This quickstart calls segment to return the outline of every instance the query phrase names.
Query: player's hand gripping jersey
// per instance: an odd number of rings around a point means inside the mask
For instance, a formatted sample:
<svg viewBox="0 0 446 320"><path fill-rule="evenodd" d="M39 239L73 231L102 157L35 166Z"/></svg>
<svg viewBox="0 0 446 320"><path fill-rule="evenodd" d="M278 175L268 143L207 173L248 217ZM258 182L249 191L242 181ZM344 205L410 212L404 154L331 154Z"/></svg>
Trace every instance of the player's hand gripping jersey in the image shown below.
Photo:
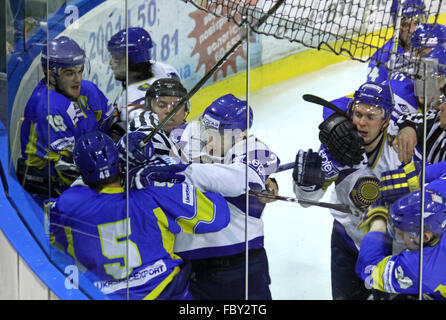
<svg viewBox="0 0 446 320"><path fill-rule="evenodd" d="M129 205L128 216L126 209L126 193L123 188L106 188L98 193L87 187L79 186L73 187L62 194L62 196L47 206L53 243L72 256L95 275L94 284L112 299L126 299L127 285L129 285L129 299L156 299L162 290L168 286L180 270L182 259L173 252L175 239L174 234L181 232L189 234L199 234L218 231L226 226L229 220L229 211L225 199L216 194L204 193L189 184L164 185L140 190L129 189Z"/></svg>

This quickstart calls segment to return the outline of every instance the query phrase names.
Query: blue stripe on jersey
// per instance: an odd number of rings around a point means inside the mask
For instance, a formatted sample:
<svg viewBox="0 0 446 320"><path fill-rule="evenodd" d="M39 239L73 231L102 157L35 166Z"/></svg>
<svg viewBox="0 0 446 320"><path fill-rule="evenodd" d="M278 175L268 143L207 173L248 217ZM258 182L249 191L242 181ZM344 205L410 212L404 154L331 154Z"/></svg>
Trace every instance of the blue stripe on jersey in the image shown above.
<svg viewBox="0 0 446 320"><path fill-rule="evenodd" d="M249 198L249 213L248 211L249 216L252 216L256 218L260 218L265 207L265 204L259 201L257 196L254 196L250 195ZM243 212L245 213L246 211L246 194L245 194L235 197L224 197L227 201L235 206Z"/></svg>
<svg viewBox="0 0 446 320"><path fill-rule="evenodd" d="M224 257L242 253L245 252L246 246L244 242L230 245L215 247L205 247L188 251L181 252L181 257L184 259L205 259L211 257L213 258L218 257ZM254 249L263 248L264 244L264 239L263 235L253 239L248 242L249 249Z"/></svg>

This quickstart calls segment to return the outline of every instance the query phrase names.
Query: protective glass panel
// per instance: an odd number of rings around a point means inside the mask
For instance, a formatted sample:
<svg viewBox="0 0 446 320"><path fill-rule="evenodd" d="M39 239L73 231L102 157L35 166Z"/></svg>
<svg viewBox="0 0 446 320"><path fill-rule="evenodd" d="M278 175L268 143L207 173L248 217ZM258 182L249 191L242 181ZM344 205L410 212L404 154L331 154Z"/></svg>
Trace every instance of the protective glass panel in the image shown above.
<svg viewBox="0 0 446 320"><path fill-rule="evenodd" d="M9 198L42 254L51 261L53 280L57 285L54 293L61 299L180 299L193 297L197 299L364 299L375 293L374 298L444 298L443 281L430 257L441 242L440 236L445 225L441 181L443 156L441 111L444 103L444 30L440 28L445 10L440 1L428 1L423 7L419 1L404 1L408 8L381 1L323 1L314 6L305 1L173 1L149 0L69 1L27 0L6 2L5 29L8 93L8 160L2 163ZM404 246L410 244L410 260L369 261L361 242L368 237L356 228L364 212L392 213L412 213L390 227L401 241L407 231L406 242L394 241L393 254L398 255ZM397 135L400 114L423 111L427 115L410 115L399 122L418 130L417 165L403 167L391 144L391 135ZM73 161L74 142L90 132L104 132L118 148L107 153L101 134L91 136L79 154L80 166ZM346 111L352 98L357 100L350 114L334 117L319 96ZM419 290L419 276L407 274L408 267L422 271L423 290ZM407 30L418 35L409 48L404 47ZM427 231L427 245L419 248L419 231ZM425 197L405 194L418 188L427 189ZM376 108L384 109L383 117L390 117L390 123L376 117ZM395 50L393 31L397 30L401 47ZM218 285L207 282L215 274L221 275ZM422 30L414 28L426 21L433 24ZM387 204L376 203L378 196L386 197ZM366 143L359 151L355 149L361 139ZM392 170L384 182L380 174ZM433 170L424 163L439 163ZM406 211L405 195L412 206ZM45 214L42 207L51 198ZM419 211L428 212L421 221ZM340 272L346 262L348 273ZM87 148L102 149L98 154ZM374 83L361 87L368 79ZM78 178L83 169L84 181Z"/></svg>

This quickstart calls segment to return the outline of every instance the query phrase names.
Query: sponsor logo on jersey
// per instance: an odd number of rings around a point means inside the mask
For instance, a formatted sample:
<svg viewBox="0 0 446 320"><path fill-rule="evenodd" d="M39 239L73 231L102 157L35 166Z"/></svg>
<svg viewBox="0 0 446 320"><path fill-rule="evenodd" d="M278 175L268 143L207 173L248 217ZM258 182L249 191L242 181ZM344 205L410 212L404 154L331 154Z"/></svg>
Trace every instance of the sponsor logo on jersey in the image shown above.
<svg viewBox="0 0 446 320"><path fill-rule="evenodd" d="M67 108L67 113L71 120L75 127L80 118L81 117L83 116L82 111L76 102L71 102L71 103L68 109Z"/></svg>
<svg viewBox="0 0 446 320"><path fill-rule="evenodd" d="M194 206L194 187L188 184L183 184L182 187L182 195L183 203L192 206Z"/></svg>
<svg viewBox="0 0 446 320"><path fill-rule="evenodd" d="M63 137L65 138L58 139L53 142L52 142L50 146L52 150L58 151L69 150L67 151L72 151L75 142L75 138L73 137Z"/></svg>
<svg viewBox="0 0 446 320"><path fill-rule="evenodd" d="M94 285L105 294L109 294L117 291L122 289L126 289L128 284L129 289L130 288L142 285L146 283L157 276L166 272L167 268L163 260L161 258L152 265L148 266L143 269L131 274L128 278L122 279L118 279L102 281L98 281L94 282Z"/></svg>

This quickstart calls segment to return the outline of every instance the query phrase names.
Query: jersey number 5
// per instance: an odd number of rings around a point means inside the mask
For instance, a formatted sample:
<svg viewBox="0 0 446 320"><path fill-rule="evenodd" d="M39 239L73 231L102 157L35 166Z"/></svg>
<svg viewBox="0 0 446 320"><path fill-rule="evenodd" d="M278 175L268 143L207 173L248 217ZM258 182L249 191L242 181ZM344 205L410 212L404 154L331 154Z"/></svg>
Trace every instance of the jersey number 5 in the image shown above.
<svg viewBox="0 0 446 320"><path fill-rule="evenodd" d="M118 262L114 263L104 264L104 268L106 273L112 276L116 279L122 279L128 276L132 272L133 268L140 266L142 264L140 254L136 244L127 238L131 235L130 224L130 218L126 219L106 224L98 225L98 229L101 242L102 254L109 259L122 259L124 264Z"/></svg>

